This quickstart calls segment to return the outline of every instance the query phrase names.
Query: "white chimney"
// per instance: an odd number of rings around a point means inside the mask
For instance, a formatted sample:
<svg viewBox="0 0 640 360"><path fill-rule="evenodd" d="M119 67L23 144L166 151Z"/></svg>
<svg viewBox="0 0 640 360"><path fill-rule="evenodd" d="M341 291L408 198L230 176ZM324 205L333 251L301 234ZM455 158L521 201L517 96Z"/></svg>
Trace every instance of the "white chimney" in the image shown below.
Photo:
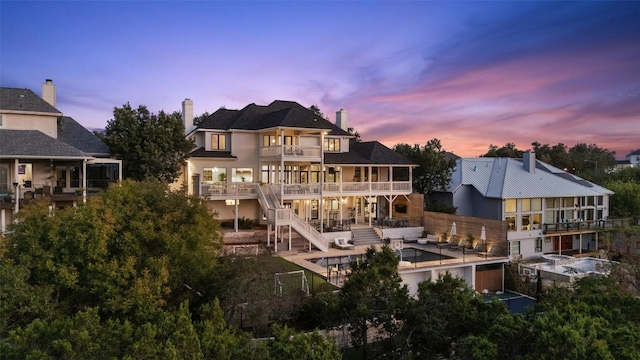
<svg viewBox="0 0 640 360"><path fill-rule="evenodd" d="M54 85L51 79L46 79L45 83L42 84L42 98L48 103L54 107L56 107L56 85Z"/></svg>
<svg viewBox="0 0 640 360"><path fill-rule="evenodd" d="M192 131L194 127L193 122L194 118L193 111L193 101L187 98L182 102L182 119L184 124L185 130L185 134L187 134Z"/></svg>
<svg viewBox="0 0 640 360"><path fill-rule="evenodd" d="M336 112L336 125L345 131L348 131L348 126L347 111L343 109L340 109L340 110Z"/></svg>
<svg viewBox="0 0 640 360"><path fill-rule="evenodd" d="M528 171L530 173L535 173L536 164L536 160L535 153L536 152L528 151L523 154L523 165L524 169Z"/></svg>

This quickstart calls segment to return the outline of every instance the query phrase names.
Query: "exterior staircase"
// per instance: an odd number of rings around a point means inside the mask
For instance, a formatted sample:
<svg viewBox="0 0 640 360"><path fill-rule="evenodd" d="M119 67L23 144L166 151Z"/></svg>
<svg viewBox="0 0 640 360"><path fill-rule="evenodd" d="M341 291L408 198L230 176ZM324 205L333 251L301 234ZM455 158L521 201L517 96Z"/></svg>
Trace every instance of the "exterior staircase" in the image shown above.
<svg viewBox="0 0 640 360"><path fill-rule="evenodd" d="M271 188L264 188L259 186L257 190L258 197L258 201L262 209L267 216L267 221L271 224L277 226L289 226L316 247L322 251L328 251L329 247L328 241L313 227L298 216L292 209L284 208L279 203L276 195Z"/></svg>
<svg viewBox="0 0 640 360"><path fill-rule="evenodd" d="M358 229L352 229L353 238L352 241L355 246L366 245L378 245L382 244L382 241L376 232L373 228L360 228Z"/></svg>

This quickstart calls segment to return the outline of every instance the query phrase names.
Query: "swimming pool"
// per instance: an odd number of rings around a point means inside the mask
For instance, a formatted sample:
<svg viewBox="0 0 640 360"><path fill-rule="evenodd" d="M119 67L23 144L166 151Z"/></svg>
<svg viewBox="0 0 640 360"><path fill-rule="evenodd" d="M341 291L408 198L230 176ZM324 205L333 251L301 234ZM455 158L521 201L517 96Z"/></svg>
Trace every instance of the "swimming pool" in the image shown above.
<svg viewBox="0 0 640 360"><path fill-rule="evenodd" d="M395 251L396 255L404 261L408 261L413 263L418 262L437 261L439 260L452 259L453 257L415 248L406 248L401 250L402 256L400 256L400 250ZM326 257L308 259L306 260L322 267L327 267L338 268L338 270L346 270L350 269L350 263L355 260L361 260L364 258L364 254L360 254L356 255L350 255Z"/></svg>

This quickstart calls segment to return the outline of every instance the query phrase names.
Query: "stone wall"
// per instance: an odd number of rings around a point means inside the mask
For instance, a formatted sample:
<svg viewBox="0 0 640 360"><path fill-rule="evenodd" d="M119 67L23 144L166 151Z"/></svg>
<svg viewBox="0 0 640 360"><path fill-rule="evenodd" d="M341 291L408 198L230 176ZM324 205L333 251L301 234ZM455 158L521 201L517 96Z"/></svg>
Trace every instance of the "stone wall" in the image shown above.
<svg viewBox="0 0 640 360"><path fill-rule="evenodd" d="M485 225L486 237L486 243L489 245L497 245L498 247L494 255L501 256L507 256L507 223L504 221L487 219L475 217L455 215L443 213L424 211L424 229L430 234L434 234L441 238L443 232L450 234L452 223L456 223L457 240L467 239L467 234L471 233L475 238L474 243L480 240L481 228Z"/></svg>

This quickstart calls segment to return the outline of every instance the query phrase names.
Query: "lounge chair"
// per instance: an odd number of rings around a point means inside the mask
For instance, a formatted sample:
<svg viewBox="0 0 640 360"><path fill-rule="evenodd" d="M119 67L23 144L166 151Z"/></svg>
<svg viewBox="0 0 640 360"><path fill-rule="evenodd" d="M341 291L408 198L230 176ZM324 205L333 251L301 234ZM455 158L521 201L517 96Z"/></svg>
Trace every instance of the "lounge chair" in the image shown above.
<svg viewBox="0 0 640 360"><path fill-rule="evenodd" d="M457 244L459 245L453 245L449 247L449 249L454 251L461 250L467 246L468 241L466 240L462 240Z"/></svg>
<svg viewBox="0 0 640 360"><path fill-rule="evenodd" d="M439 243L436 245L440 248L446 248L450 247L454 244L453 241L454 241L452 236L451 238L444 242Z"/></svg>
<svg viewBox="0 0 640 360"><path fill-rule="evenodd" d="M465 253L469 254L474 253L479 253L482 248L484 244L480 241L478 241L474 247L470 249L465 249Z"/></svg>
<svg viewBox="0 0 640 360"><path fill-rule="evenodd" d="M478 256L483 257L490 256L494 256L497 246L492 244L486 252L478 252Z"/></svg>
<svg viewBox="0 0 640 360"><path fill-rule="evenodd" d="M335 241L335 246L341 249L354 249L354 245L349 243L348 242L346 238L336 238Z"/></svg>

